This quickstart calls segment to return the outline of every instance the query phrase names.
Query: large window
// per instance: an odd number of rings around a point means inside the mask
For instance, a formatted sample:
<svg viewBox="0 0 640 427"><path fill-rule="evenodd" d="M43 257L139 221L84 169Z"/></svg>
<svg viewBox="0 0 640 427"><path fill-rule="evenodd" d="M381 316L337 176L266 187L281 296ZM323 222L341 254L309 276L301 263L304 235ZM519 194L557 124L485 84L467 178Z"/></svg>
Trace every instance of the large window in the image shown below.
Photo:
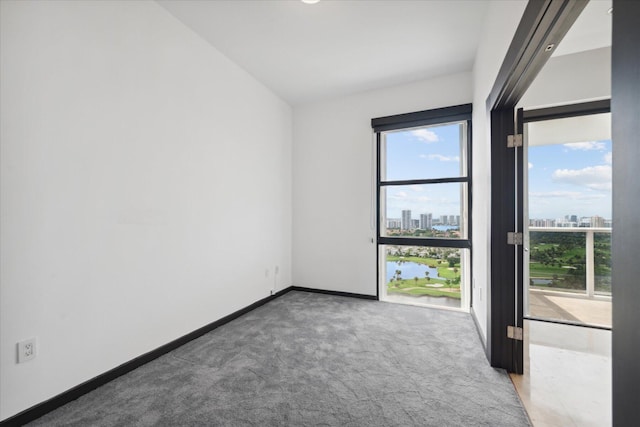
<svg viewBox="0 0 640 427"><path fill-rule="evenodd" d="M470 158L471 104L374 119L372 125L377 137L378 171L377 176L379 275L379 295L381 300L424 305L434 305L464 309L469 307L469 292L471 233L470 227L471 181Z"/></svg>

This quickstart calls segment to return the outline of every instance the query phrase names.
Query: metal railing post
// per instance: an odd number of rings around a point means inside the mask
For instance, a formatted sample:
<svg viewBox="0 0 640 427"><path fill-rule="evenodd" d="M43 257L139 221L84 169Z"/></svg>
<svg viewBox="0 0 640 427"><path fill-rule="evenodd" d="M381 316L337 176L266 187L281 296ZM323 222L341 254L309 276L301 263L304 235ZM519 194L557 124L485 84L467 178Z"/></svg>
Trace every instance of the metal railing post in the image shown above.
<svg viewBox="0 0 640 427"><path fill-rule="evenodd" d="M595 293L595 283L594 240L594 231L589 229L586 233L586 292L588 297L590 298L594 297Z"/></svg>

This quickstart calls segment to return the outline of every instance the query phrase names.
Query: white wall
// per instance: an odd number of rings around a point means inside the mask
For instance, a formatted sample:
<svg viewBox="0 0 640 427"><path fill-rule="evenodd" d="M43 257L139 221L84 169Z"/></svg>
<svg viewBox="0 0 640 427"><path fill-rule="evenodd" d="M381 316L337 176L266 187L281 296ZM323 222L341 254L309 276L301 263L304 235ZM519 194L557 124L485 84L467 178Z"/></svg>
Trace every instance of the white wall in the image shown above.
<svg viewBox="0 0 640 427"><path fill-rule="evenodd" d="M373 146L371 123L372 118L469 103L472 96L471 73L462 73L412 84L389 88L298 107L294 111L293 184L293 279L294 285L370 295L376 295L376 246L371 242L375 237L375 169L372 164Z"/></svg>
<svg viewBox="0 0 640 427"><path fill-rule="evenodd" d="M527 2L519 0L510 2L498 1L491 2L484 25L473 71L473 101L474 105L473 118L473 231L473 290L473 310L479 323L483 337L486 342L487 318L490 309L488 298L490 290L490 240L491 234L490 219L491 189L490 138L490 118L486 106L486 100L490 93Z"/></svg>
<svg viewBox="0 0 640 427"><path fill-rule="evenodd" d="M551 58L547 63L533 82L519 103L525 109L529 108L542 107L589 101L597 99L607 99L611 97L611 47L605 47Z"/></svg>
<svg viewBox="0 0 640 427"><path fill-rule="evenodd" d="M6 418L131 359L265 297L275 282L281 288L291 285L291 108L153 2L64 1L0 1L1 153L0 419ZM16 365L16 342L34 336L38 339L37 359ZM278 265L280 274L274 279L274 266Z"/></svg>

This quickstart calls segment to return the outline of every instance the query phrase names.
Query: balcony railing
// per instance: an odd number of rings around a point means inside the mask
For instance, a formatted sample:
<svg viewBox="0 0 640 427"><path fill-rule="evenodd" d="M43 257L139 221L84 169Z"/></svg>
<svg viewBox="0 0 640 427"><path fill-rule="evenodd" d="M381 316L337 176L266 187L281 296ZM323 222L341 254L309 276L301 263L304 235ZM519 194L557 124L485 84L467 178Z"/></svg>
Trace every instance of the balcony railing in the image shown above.
<svg viewBox="0 0 640 427"><path fill-rule="evenodd" d="M540 232L563 233L585 233L585 289L584 293L573 290L566 290L567 293L582 295L593 299L596 295L601 296L610 296L611 292L596 292L596 267L595 262L594 237L596 233L611 234L612 228L584 227L573 227L569 228L557 227L529 227L529 241L526 247L528 259L532 253L529 251L530 241L533 233ZM526 262L527 274L529 271L529 262ZM557 288L553 290L562 292L562 290Z"/></svg>

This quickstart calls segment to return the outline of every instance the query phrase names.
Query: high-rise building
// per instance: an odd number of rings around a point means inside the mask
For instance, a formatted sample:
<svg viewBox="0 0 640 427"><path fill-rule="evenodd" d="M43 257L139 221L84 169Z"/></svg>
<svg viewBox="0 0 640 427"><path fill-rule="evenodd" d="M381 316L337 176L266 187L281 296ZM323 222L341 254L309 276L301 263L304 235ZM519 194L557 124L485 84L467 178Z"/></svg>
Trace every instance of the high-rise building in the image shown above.
<svg viewBox="0 0 640 427"><path fill-rule="evenodd" d="M420 217L420 229L427 230L432 228L432 215L433 214L430 213L426 214L421 214Z"/></svg>
<svg viewBox="0 0 640 427"><path fill-rule="evenodd" d="M455 224L458 226L460 226L461 225L460 220L460 215L456 215L456 220Z"/></svg>
<svg viewBox="0 0 640 427"><path fill-rule="evenodd" d="M570 216L567 215L563 220L559 219L556 222L556 227L565 228L572 228L577 226L578 225L574 222L570 221Z"/></svg>
<svg viewBox="0 0 640 427"><path fill-rule="evenodd" d="M448 225L448 216L446 215L441 215L440 217L440 221L441 225Z"/></svg>
<svg viewBox="0 0 640 427"><path fill-rule="evenodd" d="M387 229L400 229L401 227L401 219L397 218L390 218L388 219L387 220Z"/></svg>
<svg viewBox="0 0 640 427"><path fill-rule="evenodd" d="M564 220L564 224L561 226L566 227L575 227L579 225L578 222L578 216L576 215L565 215ZM558 224L562 224L563 222L563 221L557 220Z"/></svg>
<svg viewBox="0 0 640 427"><path fill-rule="evenodd" d="M529 226L534 227L556 227L558 222L554 219L530 219L529 222Z"/></svg>
<svg viewBox="0 0 640 427"><path fill-rule="evenodd" d="M420 225L420 221L417 219L412 219L411 222L411 229L418 229Z"/></svg>
<svg viewBox="0 0 640 427"><path fill-rule="evenodd" d="M455 215L449 215L449 222L448 220L449 225L457 225Z"/></svg>
<svg viewBox="0 0 640 427"><path fill-rule="evenodd" d="M602 228L600 227L605 227L605 219L602 217L598 216L595 216L591 217L591 227L597 227Z"/></svg>
<svg viewBox="0 0 640 427"><path fill-rule="evenodd" d="M407 230L411 229L411 210L402 210L402 218L401 229L403 230Z"/></svg>

